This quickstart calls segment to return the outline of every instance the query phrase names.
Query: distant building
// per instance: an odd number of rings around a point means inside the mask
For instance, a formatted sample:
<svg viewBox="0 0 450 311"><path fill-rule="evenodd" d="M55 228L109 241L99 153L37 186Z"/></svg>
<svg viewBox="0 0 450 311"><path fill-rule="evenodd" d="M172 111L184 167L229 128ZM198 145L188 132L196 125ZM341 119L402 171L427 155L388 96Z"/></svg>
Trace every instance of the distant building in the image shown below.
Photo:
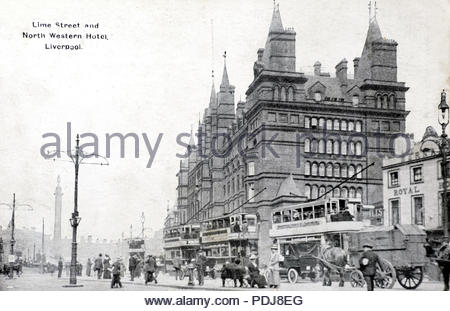
<svg viewBox="0 0 450 311"><path fill-rule="evenodd" d="M415 144L405 156L401 157L385 159L383 162L383 171L384 221L386 225L405 224L416 224L422 226L426 231L438 234L442 229L442 197L443 193L442 164L442 157L437 146L431 142L440 139L435 131L432 127L428 127L421 142ZM448 193L450 204L450 190ZM450 165L448 169L450 172Z"/></svg>

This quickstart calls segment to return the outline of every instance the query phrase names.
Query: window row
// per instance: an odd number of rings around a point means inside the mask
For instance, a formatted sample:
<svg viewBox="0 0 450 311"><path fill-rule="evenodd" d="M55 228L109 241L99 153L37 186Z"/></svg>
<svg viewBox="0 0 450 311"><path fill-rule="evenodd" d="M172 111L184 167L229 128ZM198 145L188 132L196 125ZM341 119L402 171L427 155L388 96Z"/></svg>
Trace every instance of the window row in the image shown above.
<svg viewBox="0 0 450 311"><path fill-rule="evenodd" d="M327 186L323 185L319 186L320 185L312 185L306 184L304 190L304 195L309 199L315 199L323 195L328 192L327 196L331 197L342 198L363 198L363 191L362 187L348 187L336 188L333 190L331 185Z"/></svg>
<svg viewBox="0 0 450 311"><path fill-rule="evenodd" d="M273 89L273 100L276 101L294 101L294 88L291 86L287 87L283 86L275 86Z"/></svg>
<svg viewBox="0 0 450 311"><path fill-rule="evenodd" d="M277 113L273 112L268 112L267 117L267 121L270 122L274 122L295 124L298 125L299 123L299 114Z"/></svg>
<svg viewBox="0 0 450 311"><path fill-rule="evenodd" d="M338 131L349 131L362 132L362 121L358 120L355 121L351 120L329 119L313 117L305 117L305 122L304 127L314 129L322 129Z"/></svg>
<svg viewBox="0 0 450 311"><path fill-rule="evenodd" d="M397 109L396 104L396 99L394 94L377 94L376 97L376 106L377 108L386 109Z"/></svg>
<svg viewBox="0 0 450 311"><path fill-rule="evenodd" d="M363 147L362 142L358 141L354 142L354 141L347 142L345 141L341 141L335 140L337 141L329 140L326 141L323 139L318 140L314 139L306 138L304 141L304 149L305 153L316 153L342 155L354 155L361 156Z"/></svg>
<svg viewBox="0 0 450 311"><path fill-rule="evenodd" d="M356 178L358 179L362 179L362 169L363 169L362 165L357 165L355 166L351 164L350 165L344 164L334 163L336 164L329 163L319 162L321 163L307 161L305 164L305 171L304 175L307 176L332 177L339 178L345 178L353 176L357 173Z"/></svg>

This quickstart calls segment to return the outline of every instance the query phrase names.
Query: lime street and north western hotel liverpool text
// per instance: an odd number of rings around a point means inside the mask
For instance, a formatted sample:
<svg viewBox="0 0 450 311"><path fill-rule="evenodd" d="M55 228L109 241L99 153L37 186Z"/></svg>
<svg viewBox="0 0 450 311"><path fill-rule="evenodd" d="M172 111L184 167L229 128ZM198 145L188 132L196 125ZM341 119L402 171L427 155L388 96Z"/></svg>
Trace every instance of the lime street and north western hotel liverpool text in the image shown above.
<svg viewBox="0 0 450 311"><path fill-rule="evenodd" d="M44 49L49 50L78 50L83 49L84 40L110 40L107 34L98 32L100 27L99 23L67 23L57 22L53 23L41 22L33 22L31 24L33 31L22 31L22 39L50 39L51 42L44 42ZM36 30L40 30L37 33Z"/></svg>

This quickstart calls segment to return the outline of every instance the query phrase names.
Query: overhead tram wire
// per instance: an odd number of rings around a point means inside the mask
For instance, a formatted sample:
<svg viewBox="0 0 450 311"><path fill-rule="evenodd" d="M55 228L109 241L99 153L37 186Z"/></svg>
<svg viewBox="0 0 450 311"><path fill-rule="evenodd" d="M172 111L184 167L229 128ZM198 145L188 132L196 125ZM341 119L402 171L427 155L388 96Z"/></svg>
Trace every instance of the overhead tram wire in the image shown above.
<svg viewBox="0 0 450 311"><path fill-rule="evenodd" d="M349 180L353 179L358 175L372 166L375 165L375 162L373 162L367 166L346 179L335 186L331 189L327 191L315 199L310 199L303 202L301 203L307 203L311 202L316 201L325 196L329 193L332 192L337 188L343 184L347 183ZM303 197L291 192L289 193L292 195L298 197Z"/></svg>

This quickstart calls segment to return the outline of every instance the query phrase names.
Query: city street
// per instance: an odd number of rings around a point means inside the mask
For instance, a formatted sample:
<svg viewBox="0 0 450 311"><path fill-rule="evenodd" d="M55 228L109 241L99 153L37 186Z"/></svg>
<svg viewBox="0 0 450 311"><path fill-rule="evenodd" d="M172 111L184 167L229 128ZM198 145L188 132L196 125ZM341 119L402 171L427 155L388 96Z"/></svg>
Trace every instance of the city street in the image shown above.
<svg viewBox="0 0 450 311"><path fill-rule="evenodd" d="M52 274L40 274L37 270L25 268L22 276L18 278L16 276L11 280L2 276L0 279L0 290L4 291L27 290L52 290L57 291L62 290L103 291L107 290L122 291L150 291L185 290L235 290L229 282L225 288L221 288L221 278L212 279L206 278L204 286L187 286L187 279L180 281L175 281L173 276L166 274L160 274L158 277L158 285L153 283L147 286L143 285L143 278L136 278L134 282L129 281L129 277L122 278L123 288L110 289L110 280L98 279L91 277L78 277L78 283L84 287L62 287L70 282L68 278L64 273L61 279L57 279L57 273ZM295 291L327 291L334 290L347 291L351 290L364 292L365 288L352 288L348 282L341 289L335 281L331 287L322 286L320 282L312 282L309 280L301 280L296 284L291 284L286 281L281 282L280 290ZM425 279L416 291L438 291L442 290L442 284L434 281L429 281ZM397 282L392 290L405 290ZM247 288L237 288L237 290L251 290ZM258 292L265 289L252 289Z"/></svg>

